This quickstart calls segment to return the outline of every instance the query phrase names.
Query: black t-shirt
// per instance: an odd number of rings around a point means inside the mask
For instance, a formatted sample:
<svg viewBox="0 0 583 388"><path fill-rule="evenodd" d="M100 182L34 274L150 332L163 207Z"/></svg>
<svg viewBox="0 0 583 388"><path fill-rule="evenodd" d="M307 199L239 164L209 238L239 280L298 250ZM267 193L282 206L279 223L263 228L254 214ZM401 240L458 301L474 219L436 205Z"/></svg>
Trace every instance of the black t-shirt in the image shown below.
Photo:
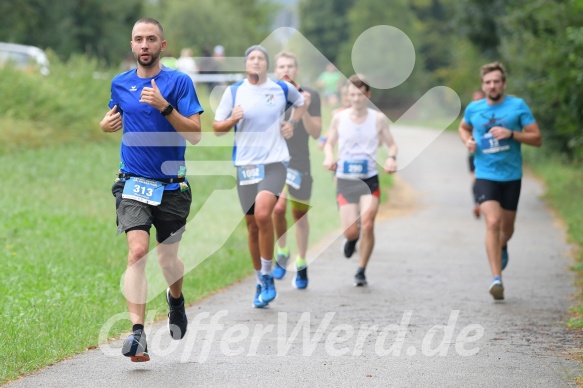
<svg viewBox="0 0 583 388"><path fill-rule="evenodd" d="M304 173L310 173L309 135L304 127L302 119L296 125L294 129L294 134L290 139L286 139L287 144L291 158L289 167ZM310 88L302 87L302 89L311 94L311 102L307 112L312 116L321 117L321 102L318 92ZM292 111L291 107L285 114L285 121L289 120Z"/></svg>

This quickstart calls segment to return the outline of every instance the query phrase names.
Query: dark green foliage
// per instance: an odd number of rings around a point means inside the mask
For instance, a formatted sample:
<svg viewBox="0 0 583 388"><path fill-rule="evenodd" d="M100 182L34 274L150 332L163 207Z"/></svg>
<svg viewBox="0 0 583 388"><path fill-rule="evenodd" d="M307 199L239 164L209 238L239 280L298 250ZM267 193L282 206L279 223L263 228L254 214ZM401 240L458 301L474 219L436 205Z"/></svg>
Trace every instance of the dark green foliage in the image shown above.
<svg viewBox="0 0 583 388"><path fill-rule="evenodd" d="M300 31L327 59L333 63L337 62L340 46L345 42L349 40L349 23L347 17L348 12L356 0L324 0L320 1L306 0L300 0L300 21L301 19Z"/></svg>
<svg viewBox="0 0 583 388"><path fill-rule="evenodd" d="M37 46L44 49L51 48L63 59L69 58L72 54L81 53L97 57L111 63L119 63L129 49L130 32L133 22L141 17L143 11L142 0L136 0L112 1L104 2L100 0L62 0L49 2L41 0L5 0L0 3L0 41L6 41Z"/></svg>
<svg viewBox="0 0 583 388"><path fill-rule="evenodd" d="M535 1L519 0L512 2L495 1L486 3L478 0L463 0L459 5L458 13L460 22L459 28L461 32L467 32L470 39L488 60L501 60L509 70L508 91L524 98L528 102L536 117L545 139L545 146L564 154L574 160L583 160L583 76L581 72L583 61L583 3L579 0L563 0Z"/></svg>
<svg viewBox="0 0 583 388"><path fill-rule="evenodd" d="M178 56L182 48L189 47L193 49L196 56L202 55L202 49L206 46L212 48L216 45L222 45L225 49L225 56L243 56L244 50L251 45L261 43L271 32L270 26L273 14L277 8L274 4L256 0L246 0L234 2L226 0L199 0L195 2L179 0L166 0L164 12L160 14L159 20L165 26L166 38L168 42L167 54Z"/></svg>

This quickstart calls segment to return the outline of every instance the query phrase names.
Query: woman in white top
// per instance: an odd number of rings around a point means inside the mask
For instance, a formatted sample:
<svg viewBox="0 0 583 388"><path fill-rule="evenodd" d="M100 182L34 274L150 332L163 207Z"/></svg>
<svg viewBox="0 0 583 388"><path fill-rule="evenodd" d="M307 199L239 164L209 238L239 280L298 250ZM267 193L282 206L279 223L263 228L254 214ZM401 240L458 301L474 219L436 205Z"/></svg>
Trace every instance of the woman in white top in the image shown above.
<svg viewBox="0 0 583 388"><path fill-rule="evenodd" d="M233 152L233 162L237 169L237 186L240 202L247 222L249 248L254 268L257 274L257 285L253 306L259 308L266 307L276 296L272 272L272 260L274 248L274 227L272 221L272 213L286 179L286 163L291 159L284 139L292 137L295 123L299 121L305 109L303 97L297 89L287 82L275 82L267 78L269 59L267 52L262 46L256 45L248 48L245 53L246 79L227 88L217 108L213 128L217 135L224 134L235 128L235 142ZM287 108L288 103L293 105L293 111L290 120L283 122L283 116Z"/></svg>

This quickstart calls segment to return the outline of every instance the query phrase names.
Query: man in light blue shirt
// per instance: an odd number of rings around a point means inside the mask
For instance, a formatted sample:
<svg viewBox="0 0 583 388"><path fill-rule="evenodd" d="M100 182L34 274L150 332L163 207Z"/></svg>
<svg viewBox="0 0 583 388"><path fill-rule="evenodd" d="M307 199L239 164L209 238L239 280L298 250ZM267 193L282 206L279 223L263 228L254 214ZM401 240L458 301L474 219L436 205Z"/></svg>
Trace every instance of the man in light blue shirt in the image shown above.
<svg viewBox="0 0 583 388"><path fill-rule="evenodd" d="M458 130L463 143L474 156L476 183L476 193L480 208L486 222L486 250L491 270L494 277L489 290L495 300L504 300L504 290L501 274L508 262L507 242L512 237L520 193L522 174L522 164L521 143L538 147L543 144L539 128L527 104L520 98L505 95L506 81L506 73L502 63L496 62L482 66L481 71L482 90L486 93L486 98L470 103L466 109Z"/></svg>

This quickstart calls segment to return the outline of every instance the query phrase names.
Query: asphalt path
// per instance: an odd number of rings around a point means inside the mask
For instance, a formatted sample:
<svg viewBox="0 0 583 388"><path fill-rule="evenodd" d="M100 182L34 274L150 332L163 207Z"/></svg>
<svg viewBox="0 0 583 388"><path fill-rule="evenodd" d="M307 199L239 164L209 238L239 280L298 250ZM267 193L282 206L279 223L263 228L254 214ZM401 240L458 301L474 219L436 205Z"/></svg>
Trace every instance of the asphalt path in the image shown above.
<svg viewBox="0 0 583 388"><path fill-rule="evenodd" d="M581 364L574 359L580 347L580 334L564 326L575 290L570 247L565 240L565 232L541 198L544 187L530 175L525 175L514 236L509 245L510 262L503 275L506 300L496 303L487 291L491 278L484 248L485 222L473 219L466 151L455 134L403 127L393 129L400 149L397 185L376 226L376 243L367 273L368 287L352 287L358 252L349 261L341 255L342 240L336 232L310 249L309 289L296 291L291 285L293 272L277 283L278 297L267 310L251 308L255 279L246 279L191 306L187 312L191 326L183 341L171 341L164 320L146 326L151 362L134 364L121 355L121 340L113 341L8 384L9 387L86 387L289 386L500 387L554 387L574 385L573 379L581 373Z"/></svg>

